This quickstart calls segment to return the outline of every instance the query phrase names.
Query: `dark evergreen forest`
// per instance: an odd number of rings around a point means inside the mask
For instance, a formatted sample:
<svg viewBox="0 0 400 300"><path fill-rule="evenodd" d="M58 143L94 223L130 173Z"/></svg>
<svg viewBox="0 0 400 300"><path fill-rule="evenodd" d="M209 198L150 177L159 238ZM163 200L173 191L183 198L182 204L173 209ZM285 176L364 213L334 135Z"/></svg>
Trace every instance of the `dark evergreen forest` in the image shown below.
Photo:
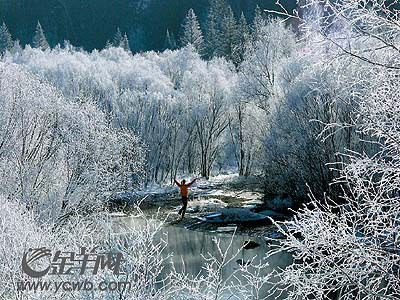
<svg viewBox="0 0 400 300"><path fill-rule="evenodd" d="M22 45L31 44L38 21L40 22L51 47L68 39L74 45L88 50L104 48L108 40L112 40L118 28L129 37L130 47L134 52L152 50L162 50L165 45L165 38L167 29L178 41L182 33L181 25L189 9L193 8L199 19L201 27L205 31L207 17L210 6L215 0L102 0L95 1L74 0L0 0L0 22L5 23L14 39L19 39ZM254 12L257 5L263 9L279 10L272 0L230 0L224 5L229 5L238 21L243 11L247 22L251 22L254 16ZM293 10L296 6L295 0L286 0L281 2L288 8Z"/></svg>

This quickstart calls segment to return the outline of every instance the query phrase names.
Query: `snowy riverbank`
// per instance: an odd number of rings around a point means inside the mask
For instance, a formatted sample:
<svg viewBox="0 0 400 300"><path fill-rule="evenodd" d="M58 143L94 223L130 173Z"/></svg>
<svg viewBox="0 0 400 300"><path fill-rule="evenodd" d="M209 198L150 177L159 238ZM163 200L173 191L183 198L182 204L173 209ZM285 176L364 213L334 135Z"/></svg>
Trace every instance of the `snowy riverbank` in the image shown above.
<svg viewBox="0 0 400 300"><path fill-rule="evenodd" d="M289 218L287 208L294 205L293 200L289 196L281 197L275 195L266 198L263 188L263 182L258 177L242 177L235 174L226 174L212 177L208 180L200 179L190 190L189 200L186 214L184 219L180 222L178 212L181 206L181 202L178 188L174 185L152 186L139 192L140 197L145 199L140 203L140 207L146 215L153 216L164 220L168 224L192 230L211 232L229 232L235 230L237 234L242 234L270 238L280 237L275 226L271 224L269 217L280 219ZM218 220L211 220L211 215ZM125 210L129 215L130 209Z"/></svg>

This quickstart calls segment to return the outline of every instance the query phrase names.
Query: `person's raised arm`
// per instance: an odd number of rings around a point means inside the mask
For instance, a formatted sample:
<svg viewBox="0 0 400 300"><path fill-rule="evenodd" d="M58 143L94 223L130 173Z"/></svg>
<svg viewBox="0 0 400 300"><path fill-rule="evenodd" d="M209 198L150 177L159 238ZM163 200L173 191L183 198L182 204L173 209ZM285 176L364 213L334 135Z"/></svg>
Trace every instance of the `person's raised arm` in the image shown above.
<svg viewBox="0 0 400 300"><path fill-rule="evenodd" d="M196 178L187 185L190 186L195 183L195 181L198 179Z"/></svg>
<svg viewBox="0 0 400 300"><path fill-rule="evenodd" d="M175 179L174 180L175 184L180 187L180 186L179 182Z"/></svg>

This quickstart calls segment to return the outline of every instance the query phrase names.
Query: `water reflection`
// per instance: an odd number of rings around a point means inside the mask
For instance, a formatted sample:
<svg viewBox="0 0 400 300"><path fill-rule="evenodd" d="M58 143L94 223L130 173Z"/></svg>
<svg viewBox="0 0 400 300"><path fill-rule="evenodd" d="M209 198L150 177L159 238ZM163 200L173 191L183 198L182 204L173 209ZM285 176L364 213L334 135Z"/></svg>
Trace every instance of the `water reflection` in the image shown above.
<svg viewBox="0 0 400 300"><path fill-rule="evenodd" d="M228 247L232 240L232 243L228 251L228 257L236 256L222 271L222 277L227 278L235 270L239 267L238 263L246 263L255 257L255 263L262 261L266 263L266 254L270 246L266 242L264 239L241 235L237 235L232 239L232 234L221 234L195 231L169 225L164 227L161 234L166 232L168 235L168 245L165 250L165 253L172 253L173 255L171 259L176 270L180 272L184 271L195 276L200 272L203 272L204 260L202 256L208 256L208 254L218 257L219 254L216 243L212 240L216 237L220 240L220 246L224 252ZM263 270L263 275L271 273L274 268L287 266L291 261L291 256L286 253L281 253L268 258L269 266ZM141 223L140 219L129 217L120 219L127 226L137 226ZM254 241L260 245L255 248L246 250L242 247L246 241ZM164 272L168 272L171 266L166 264ZM272 297L268 299L282 299L286 297L282 296L280 298Z"/></svg>

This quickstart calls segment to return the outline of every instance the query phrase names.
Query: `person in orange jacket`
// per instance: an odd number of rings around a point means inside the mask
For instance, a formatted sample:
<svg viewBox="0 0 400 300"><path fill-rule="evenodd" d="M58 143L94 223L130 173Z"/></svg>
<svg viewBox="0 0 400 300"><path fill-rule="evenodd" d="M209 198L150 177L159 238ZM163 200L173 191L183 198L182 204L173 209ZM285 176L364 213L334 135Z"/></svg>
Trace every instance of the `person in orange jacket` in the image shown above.
<svg viewBox="0 0 400 300"><path fill-rule="evenodd" d="M192 184L194 184L197 179L196 177L194 180L187 184L185 180L182 180L181 183L180 183L174 179L175 184L180 188L181 199L182 201L183 206L182 207L179 211L178 214L182 216L181 217L183 220L185 214L188 202L189 188Z"/></svg>

